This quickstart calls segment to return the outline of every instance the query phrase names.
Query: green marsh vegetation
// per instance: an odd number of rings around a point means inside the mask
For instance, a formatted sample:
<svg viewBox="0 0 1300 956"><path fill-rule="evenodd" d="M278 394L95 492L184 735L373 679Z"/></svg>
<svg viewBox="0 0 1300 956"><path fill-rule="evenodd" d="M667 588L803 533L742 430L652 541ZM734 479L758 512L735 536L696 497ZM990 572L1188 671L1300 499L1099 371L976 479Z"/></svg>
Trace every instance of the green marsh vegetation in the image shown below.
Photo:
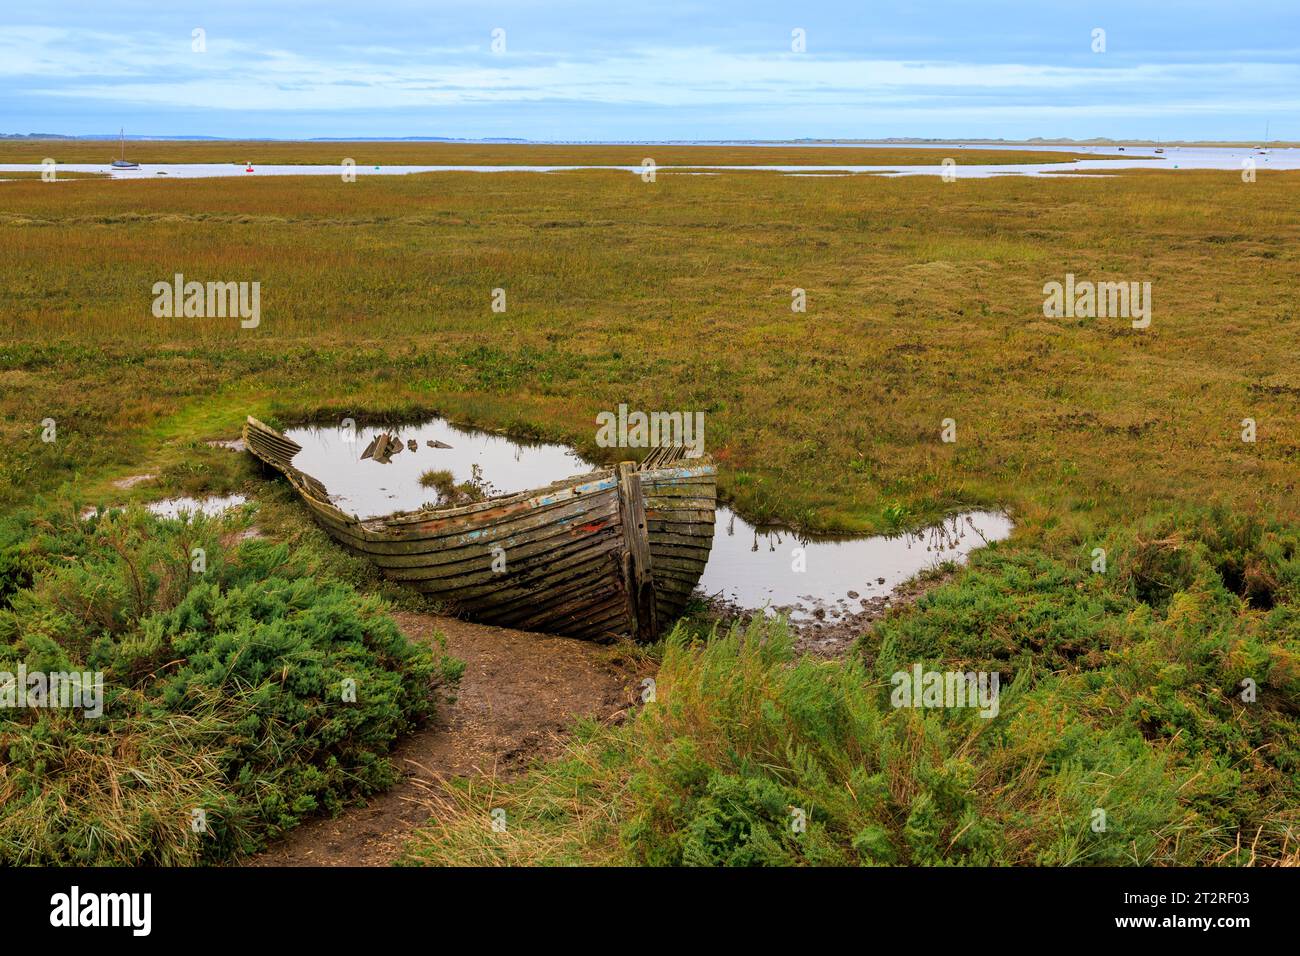
<svg viewBox="0 0 1300 956"><path fill-rule="evenodd" d="M24 594L54 572L29 560L33 502L142 500L162 492L251 492L265 508L270 532L329 562L287 497L240 456L202 442L233 435L246 413L274 423L440 412L456 419L571 443L596 459L594 414L618 406L702 410L723 493L750 518L778 517L810 529L895 530L968 506L1009 508L1019 530L917 605L885 621L846 663L793 662L780 627L694 642L690 628L665 644L657 702L620 728L584 727L570 756L497 793L513 820L506 839L487 828L481 785L463 790L464 814L444 820L412 848L413 861L855 862L1270 863L1296 860L1300 625L1296 612L1300 394L1300 173L1177 172L1094 178L979 180L660 176L654 184L623 173L447 174L341 182L332 178L0 184L0 230L8 257L0 281L0 499L7 511L0 579ZM888 674L919 659L937 668L998 668L1006 678L999 718L889 708ZM1065 276L1153 282L1153 325L1142 332L1113 319L1044 319L1042 285ZM150 288L180 272L192 280L261 281L263 324L253 331L219 319L153 319ZM802 843L782 829L790 805L808 810ZM158 478L123 493L111 481L146 471ZM285 581L328 580L325 570L285 569ZM808 312L790 312L793 287L808 290ZM59 423L56 443L39 440L45 417ZM956 420L957 442L939 441L943 418ZM508 292L506 314L489 310L496 287ZM1095 808L1107 810L1108 830L1090 829ZM1107 572L1091 571L1097 547L1107 549ZM1259 688L1254 704L1239 699L1245 678ZM1244 418L1257 422L1257 441L1241 441Z"/></svg>
<svg viewBox="0 0 1300 956"><path fill-rule="evenodd" d="M4 433L0 448L0 496L138 465L172 438L230 436L245 412L342 414L436 407L460 419L544 433L594 453L594 414L626 400L635 407L705 410L708 447L723 464L723 486L747 515L775 514L813 528L884 529L888 506L902 506L915 523L970 503L1118 518L1172 503L1222 501L1287 509L1295 499L1296 175L1263 173L1253 185L1230 173L1190 172L1079 180L797 179L767 174L668 178L650 185L629 174L446 174L344 183L327 178L275 181L80 182L60 191L38 182L4 184L0 217L9 257L4 275ZM1140 334L1121 321L1043 319L1041 286L1066 274L1152 280L1154 325ZM253 331L219 319L153 319L149 289L179 272L194 280L260 280L265 321ZM62 420L62 440L50 447L31 441L44 417ZM791 288L809 290L808 312L790 312ZM1260 423L1257 444L1239 441L1243 417ZM491 289L507 289L508 312L490 312ZM957 443L937 440L945 417L957 420Z"/></svg>
<svg viewBox="0 0 1300 956"><path fill-rule="evenodd" d="M0 671L93 671L103 674L103 715L90 719L66 709L21 708L0 710L0 860L12 864L171 865L213 862L254 851L310 814L331 811L394 783L396 771L385 755L398 737L433 715L438 691L453 687L460 667L434 647L414 645L398 630L382 598L364 595L314 560L311 549L246 537L249 518L162 520L134 507L83 519L70 509L35 521L35 536L5 552L22 576L8 575L0 602Z"/></svg>

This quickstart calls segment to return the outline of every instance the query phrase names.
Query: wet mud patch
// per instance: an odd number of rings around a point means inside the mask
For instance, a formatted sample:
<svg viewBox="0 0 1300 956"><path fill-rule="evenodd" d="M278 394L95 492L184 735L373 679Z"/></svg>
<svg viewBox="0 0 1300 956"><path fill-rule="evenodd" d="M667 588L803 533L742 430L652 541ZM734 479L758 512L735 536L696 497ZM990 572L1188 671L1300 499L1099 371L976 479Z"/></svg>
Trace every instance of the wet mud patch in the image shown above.
<svg viewBox="0 0 1300 956"><path fill-rule="evenodd" d="M845 658L861 637L868 634L890 613L915 604L922 596L952 580L959 569L953 564L946 564L927 570L895 587L888 593L858 599L857 607L830 618L810 616L787 620L794 637L794 653L832 660ZM723 624L732 622L747 623L755 616L769 612L743 608L720 597L713 597L707 603L707 616Z"/></svg>

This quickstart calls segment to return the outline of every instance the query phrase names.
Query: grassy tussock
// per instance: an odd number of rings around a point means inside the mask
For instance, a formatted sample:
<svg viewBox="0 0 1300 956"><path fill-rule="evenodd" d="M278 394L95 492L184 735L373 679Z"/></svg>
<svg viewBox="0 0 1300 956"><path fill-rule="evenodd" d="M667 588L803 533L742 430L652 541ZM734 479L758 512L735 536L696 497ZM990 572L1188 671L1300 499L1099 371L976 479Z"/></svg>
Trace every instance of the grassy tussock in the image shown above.
<svg viewBox="0 0 1300 956"><path fill-rule="evenodd" d="M492 793L464 791L455 810L436 814L428 832L413 843L407 862L440 865L613 863L664 865L793 865L1005 863L1051 856L1076 862L1087 840L1087 812L1101 789L1136 795L1161 773L1150 764L1113 782L1071 777L1049 793L1005 758L989 723L928 712L891 710L884 689L859 660L836 665L794 659L784 626L760 621L699 644L670 638L658 679L658 701L648 705L624 728L585 726L568 756ZM1151 800L1149 816L1173 828L1180 822L1174 807ZM1040 759L1049 745L1032 720L1010 723L1016 737L1032 730ZM504 809L509 828L505 834L492 832L490 810ZM806 813L806 832L792 831L794 809ZM1149 858L1164 841L1148 836L1142 849ZM1017 712L1018 687L1003 704ZM1046 818L1056 822L1058 832L1044 831Z"/></svg>

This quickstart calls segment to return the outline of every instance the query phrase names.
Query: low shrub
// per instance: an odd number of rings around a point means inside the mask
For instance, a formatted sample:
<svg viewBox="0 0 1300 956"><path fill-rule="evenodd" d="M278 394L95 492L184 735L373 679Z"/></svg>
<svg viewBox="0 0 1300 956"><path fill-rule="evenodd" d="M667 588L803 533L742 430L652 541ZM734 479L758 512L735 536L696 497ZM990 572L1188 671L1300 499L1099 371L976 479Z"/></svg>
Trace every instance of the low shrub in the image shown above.
<svg viewBox="0 0 1300 956"><path fill-rule="evenodd" d="M136 508L81 521L73 514L40 523L31 585L14 592L0 616L0 671L94 671L103 673L103 715L89 718L77 709L0 708L0 861L19 864L170 865L215 861L254 851L310 814L335 811L347 802L391 785L397 774L385 755L397 737L433 714L439 688L454 683L459 667L436 648L414 645L401 634L383 602L319 574L308 553L244 536L241 523L210 519L162 520Z"/></svg>

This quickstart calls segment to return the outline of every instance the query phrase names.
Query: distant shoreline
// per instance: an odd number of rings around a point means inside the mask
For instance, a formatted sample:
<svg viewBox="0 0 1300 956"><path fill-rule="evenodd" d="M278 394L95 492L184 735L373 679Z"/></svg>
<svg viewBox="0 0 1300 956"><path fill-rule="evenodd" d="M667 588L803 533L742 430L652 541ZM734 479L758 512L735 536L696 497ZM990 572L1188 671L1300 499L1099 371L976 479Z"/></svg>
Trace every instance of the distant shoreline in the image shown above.
<svg viewBox="0 0 1300 956"><path fill-rule="evenodd" d="M1029 146L1091 147L1130 146L1153 147L1247 147L1292 148L1300 146L1300 141L1280 140L1165 140L1093 138L1089 139L1051 138L1011 139L983 138L919 138L915 137L864 139L838 138L677 140L643 139L619 140L534 140L508 137L464 138L426 136L390 137L320 137L298 138L144 135L128 136L124 139L133 142L325 143L432 143L486 145L587 146L787 146L936 146L957 144L1006 147ZM119 140L118 134L76 134L33 133L21 134L2 133L0 141L96 141Z"/></svg>

